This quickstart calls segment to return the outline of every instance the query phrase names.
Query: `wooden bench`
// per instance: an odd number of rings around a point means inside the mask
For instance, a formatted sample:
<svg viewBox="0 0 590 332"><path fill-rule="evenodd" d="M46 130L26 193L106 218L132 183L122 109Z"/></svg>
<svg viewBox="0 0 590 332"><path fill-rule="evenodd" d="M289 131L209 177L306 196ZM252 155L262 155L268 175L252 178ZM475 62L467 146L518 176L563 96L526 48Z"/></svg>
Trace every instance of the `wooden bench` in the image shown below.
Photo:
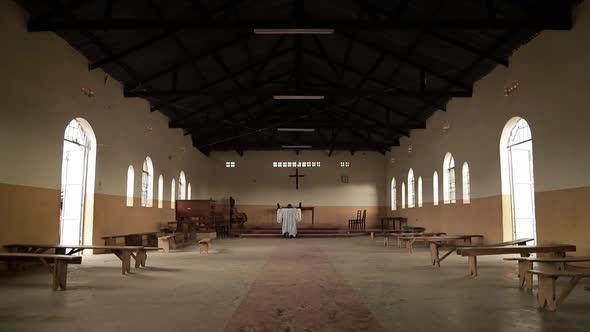
<svg viewBox="0 0 590 332"><path fill-rule="evenodd" d="M539 284L537 298L538 303L541 307L545 307L550 311L555 311L559 305L563 302L583 277L584 278L590 277L590 269L582 269L584 270L572 271L560 271L556 270L552 271L528 270L529 274L538 276ZM561 277L570 278L569 282L561 292L556 292L556 280Z"/></svg>
<svg viewBox="0 0 590 332"><path fill-rule="evenodd" d="M162 248L164 252L171 252L169 251L174 250L177 248L176 241L176 237L175 233L171 233L173 234L168 234L163 236L159 236L158 239L158 247Z"/></svg>
<svg viewBox="0 0 590 332"><path fill-rule="evenodd" d="M565 253L576 251L576 245L558 244L553 245L531 245L509 246L485 246L475 247L457 248L456 251L458 255L467 256L469 264L469 275L474 277L477 276L477 256L488 255L520 254L523 257L528 257L533 253L546 253L551 254L555 257L565 257Z"/></svg>
<svg viewBox="0 0 590 332"><path fill-rule="evenodd" d="M389 242L389 236L396 238L398 248L407 247L406 242L413 239L417 237L426 236L439 236L446 235L446 233L442 232L415 233L401 233L394 231L395 232L390 232L383 234L384 238L384 246L388 246Z"/></svg>
<svg viewBox="0 0 590 332"><path fill-rule="evenodd" d="M185 232L181 233L177 232L178 233L174 233L166 234L158 236L158 247L162 248L166 252L170 252L170 250L174 250L179 248L183 245L186 244L185 239Z"/></svg>
<svg viewBox="0 0 590 332"><path fill-rule="evenodd" d="M440 263L451 254L456 250L461 247L474 247L471 244L471 237L475 237L472 235L467 235L464 237L460 237L458 238L453 236L433 237L424 239L430 243L431 262L433 266L440 267ZM499 246L522 245L526 245L526 243L535 240L531 238L524 238L500 243L485 245L481 245L481 247ZM440 247L445 246L449 247L449 251L444 254L445 255L440 256ZM463 239L464 243L450 243L458 239Z"/></svg>
<svg viewBox="0 0 590 332"><path fill-rule="evenodd" d="M119 246L123 245L128 246L148 246L153 247L157 245L157 232L144 232L140 233L134 233L114 235L108 235L100 237L105 241L105 245L110 246Z"/></svg>
<svg viewBox="0 0 590 332"><path fill-rule="evenodd" d="M62 255L54 254L24 253L0 253L0 260L11 262L19 261L20 262L25 261L38 260L48 267L49 271L52 275L53 279L52 287L54 291L59 289L66 290L67 286L67 264L81 264L82 258L81 256Z"/></svg>
<svg viewBox="0 0 590 332"><path fill-rule="evenodd" d="M408 249L408 253L412 254L414 247L414 243L418 240L426 242L426 238L435 237L442 237L448 235L443 232L431 232L427 233L404 233L396 234L398 245L399 249L404 247ZM481 236L480 234L475 236Z"/></svg>
<svg viewBox="0 0 590 332"><path fill-rule="evenodd" d="M44 244L12 244L3 246L10 251L21 253L44 253L53 249L55 254L66 255L73 255L84 250L102 250L115 254L121 261L123 275L130 273L131 260L132 256L135 260L135 267L145 266L148 250L157 250L160 248L137 246L104 246L84 245L80 246L72 245Z"/></svg>
<svg viewBox="0 0 590 332"><path fill-rule="evenodd" d="M201 254L204 250L208 255L209 250L212 246L212 239L208 238L204 238L199 241L199 251Z"/></svg>
<svg viewBox="0 0 590 332"><path fill-rule="evenodd" d="M519 287L532 290L533 286L533 279L532 274L528 273L529 270L533 270L533 263L539 263L543 265L548 265L555 270L565 271L566 269L567 263L580 262L590 262L590 257L559 257L555 258L543 257L512 257L503 259L507 261L517 261L518 265Z"/></svg>

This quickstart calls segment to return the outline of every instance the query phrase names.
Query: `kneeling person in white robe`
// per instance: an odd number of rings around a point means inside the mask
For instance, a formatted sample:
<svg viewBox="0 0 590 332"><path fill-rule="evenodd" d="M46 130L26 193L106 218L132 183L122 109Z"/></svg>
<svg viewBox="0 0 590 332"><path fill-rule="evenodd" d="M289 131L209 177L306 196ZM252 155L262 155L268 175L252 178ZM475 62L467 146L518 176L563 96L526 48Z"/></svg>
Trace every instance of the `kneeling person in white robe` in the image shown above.
<svg viewBox="0 0 590 332"><path fill-rule="evenodd" d="M277 211L277 223L282 224L282 232L283 236L288 237L297 237L297 222L301 222L301 210L297 208L292 208L290 204L289 204L288 208L279 208Z"/></svg>

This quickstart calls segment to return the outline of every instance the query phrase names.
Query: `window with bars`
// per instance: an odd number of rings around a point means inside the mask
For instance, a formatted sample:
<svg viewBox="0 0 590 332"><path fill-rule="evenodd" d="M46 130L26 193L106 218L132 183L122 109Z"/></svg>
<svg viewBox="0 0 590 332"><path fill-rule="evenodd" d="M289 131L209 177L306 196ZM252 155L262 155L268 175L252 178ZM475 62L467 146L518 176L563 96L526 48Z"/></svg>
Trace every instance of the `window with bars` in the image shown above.
<svg viewBox="0 0 590 332"><path fill-rule="evenodd" d="M142 174L141 197L141 207L153 207L153 164L150 157L147 157L144 161L142 169Z"/></svg>
<svg viewBox="0 0 590 332"><path fill-rule="evenodd" d="M350 167L350 162L346 161L342 161L341 163L340 161L340 167Z"/></svg>
<svg viewBox="0 0 590 332"><path fill-rule="evenodd" d="M181 171L179 176L178 189L178 199L181 200L185 200L186 198L186 177L184 172L182 171Z"/></svg>
<svg viewBox="0 0 590 332"><path fill-rule="evenodd" d="M396 182L395 178L393 178L391 184L391 209L393 210L397 210L397 197Z"/></svg>
<svg viewBox="0 0 590 332"><path fill-rule="evenodd" d="M234 161L226 161L225 163L225 167L228 168L235 168L236 166L236 162Z"/></svg>
<svg viewBox="0 0 590 332"><path fill-rule="evenodd" d="M438 173L435 171L434 170L433 177L433 202L434 206L438 206L439 204L439 192Z"/></svg>
<svg viewBox="0 0 590 332"><path fill-rule="evenodd" d="M401 207L403 210L406 206L406 195L405 186L405 182L402 182L402 188L401 186L402 193L401 197L402 199L401 203Z"/></svg>
<svg viewBox="0 0 590 332"><path fill-rule="evenodd" d="M297 162L295 161L290 161L280 162L276 161L271 164L275 168L296 168L317 167L321 167L321 162L302 161Z"/></svg>
<svg viewBox="0 0 590 332"><path fill-rule="evenodd" d="M130 165L128 169L127 178L127 183L126 202L126 206L131 207L133 207L134 193L134 170L133 166Z"/></svg>
<svg viewBox="0 0 590 332"><path fill-rule="evenodd" d="M416 204L416 190L414 174L412 169L410 169L408 179L408 207L410 208L414 208Z"/></svg>
<svg viewBox="0 0 590 332"><path fill-rule="evenodd" d="M158 181L158 208L163 208L163 175L160 175Z"/></svg>
<svg viewBox="0 0 590 332"><path fill-rule="evenodd" d="M463 194L463 204L469 204L470 202L470 173L469 166L467 162L464 162L464 163L462 167L462 174Z"/></svg>
<svg viewBox="0 0 590 332"><path fill-rule="evenodd" d="M451 153L447 153L444 160L443 165L443 199L445 204L456 203L456 187L455 166L455 162Z"/></svg>
<svg viewBox="0 0 590 332"><path fill-rule="evenodd" d="M173 209L175 209L176 194L175 196L176 188L175 179L172 179L171 184L171 199L170 201L172 210Z"/></svg>
<svg viewBox="0 0 590 332"><path fill-rule="evenodd" d="M422 183L422 179L420 175L418 178L418 185L417 189L418 197L418 207L422 207L423 205L423 200Z"/></svg>

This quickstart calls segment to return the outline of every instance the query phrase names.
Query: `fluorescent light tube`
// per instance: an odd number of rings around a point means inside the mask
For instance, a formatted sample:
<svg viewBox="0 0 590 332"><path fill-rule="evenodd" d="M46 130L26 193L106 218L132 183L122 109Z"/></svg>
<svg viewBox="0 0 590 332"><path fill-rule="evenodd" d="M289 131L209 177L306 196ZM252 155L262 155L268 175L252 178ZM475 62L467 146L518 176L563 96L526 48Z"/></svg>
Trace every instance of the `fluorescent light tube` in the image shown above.
<svg viewBox="0 0 590 332"><path fill-rule="evenodd" d="M283 145L282 148L285 149L309 149L313 147L310 145Z"/></svg>
<svg viewBox="0 0 590 332"><path fill-rule="evenodd" d="M336 31L334 29L316 28L255 28L253 30L255 34L332 34Z"/></svg>
<svg viewBox="0 0 590 332"><path fill-rule="evenodd" d="M277 128L277 131L288 132L315 132L315 128Z"/></svg>
<svg viewBox="0 0 590 332"><path fill-rule="evenodd" d="M321 100L325 99L325 96L313 95L275 95L274 94L273 99L278 100Z"/></svg>

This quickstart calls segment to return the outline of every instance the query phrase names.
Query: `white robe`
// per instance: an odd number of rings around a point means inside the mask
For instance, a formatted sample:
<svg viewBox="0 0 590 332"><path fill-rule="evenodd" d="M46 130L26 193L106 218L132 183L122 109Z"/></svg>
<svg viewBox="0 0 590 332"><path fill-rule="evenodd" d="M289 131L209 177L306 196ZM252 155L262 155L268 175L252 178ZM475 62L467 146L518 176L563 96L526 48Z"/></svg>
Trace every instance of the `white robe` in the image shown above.
<svg viewBox="0 0 590 332"><path fill-rule="evenodd" d="M277 210L277 223L282 224L282 234L288 233L291 236L297 236L297 223L301 221L301 209L297 208L281 208Z"/></svg>

